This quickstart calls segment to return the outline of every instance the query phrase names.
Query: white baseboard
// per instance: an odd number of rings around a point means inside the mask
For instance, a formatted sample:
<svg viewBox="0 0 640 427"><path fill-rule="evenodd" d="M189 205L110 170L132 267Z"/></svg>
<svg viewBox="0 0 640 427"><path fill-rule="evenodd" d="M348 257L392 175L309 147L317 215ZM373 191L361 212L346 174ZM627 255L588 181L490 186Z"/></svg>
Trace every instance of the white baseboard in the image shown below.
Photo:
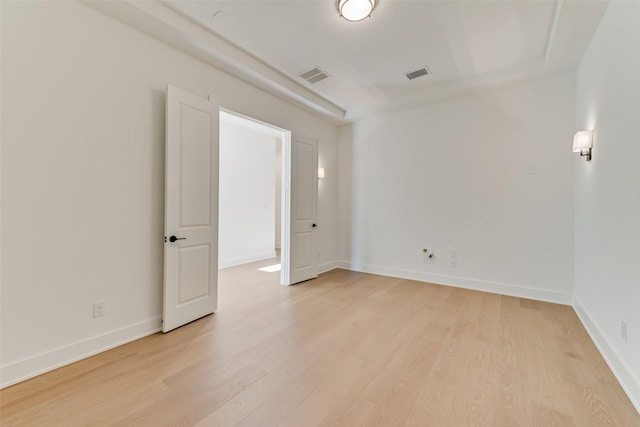
<svg viewBox="0 0 640 427"><path fill-rule="evenodd" d="M91 356L160 331L161 327L161 317L151 318L137 323L63 346L41 354L0 367L0 389L55 369Z"/></svg>
<svg viewBox="0 0 640 427"><path fill-rule="evenodd" d="M358 264L347 261L340 261L336 264L341 268L356 271L393 277L420 281L449 286L481 291L548 302L566 305L572 305L572 294L568 293L545 290L532 288L509 284L491 282L454 276L437 274L372 265Z"/></svg>
<svg viewBox="0 0 640 427"><path fill-rule="evenodd" d="M245 257L240 257L228 259L220 259L219 262L218 268L222 269L245 264L259 261L276 257L276 253L275 250L270 251L249 256Z"/></svg>
<svg viewBox="0 0 640 427"><path fill-rule="evenodd" d="M640 381L633 374L623 359L611 344L611 342L594 321L592 317L577 295L574 295L574 300L573 307L580 320L596 346L615 376L636 409L640 414Z"/></svg>
<svg viewBox="0 0 640 427"><path fill-rule="evenodd" d="M336 261L329 261L331 262L324 263L318 266L318 274L321 274L335 269L338 268L338 262Z"/></svg>

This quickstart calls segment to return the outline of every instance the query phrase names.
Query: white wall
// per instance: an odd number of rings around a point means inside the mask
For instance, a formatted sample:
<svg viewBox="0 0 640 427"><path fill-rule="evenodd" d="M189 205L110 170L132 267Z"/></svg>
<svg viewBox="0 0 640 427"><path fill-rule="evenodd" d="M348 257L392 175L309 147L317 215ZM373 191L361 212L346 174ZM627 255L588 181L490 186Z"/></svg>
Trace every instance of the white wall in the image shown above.
<svg viewBox="0 0 640 427"><path fill-rule="evenodd" d="M275 257L274 235L275 231L276 193L275 187L276 147L281 141L272 135L228 121L221 117L220 128L219 212L219 268L223 268Z"/></svg>
<svg viewBox="0 0 640 427"><path fill-rule="evenodd" d="M339 145L340 183L339 210L342 265L353 269L567 303L571 301L573 286L573 187L571 142L575 112L575 73L564 73L520 84L516 84L415 109L390 113L340 128ZM422 247L435 249L435 265L422 264ZM449 267L450 250L457 250L457 268Z"/></svg>
<svg viewBox="0 0 640 427"><path fill-rule="evenodd" d="M164 97L167 82L204 97L212 93L226 108L284 128L318 137L320 158L329 170L337 166L337 127L314 115L279 100L77 2L2 2L2 61L1 78L2 94L1 295L1 316L0 383L5 384L152 332L160 327L163 263L164 147ZM318 260L324 269L331 267L336 257L335 233L336 181L327 182L319 196ZM106 300L107 316L92 320L92 302Z"/></svg>
<svg viewBox="0 0 640 427"><path fill-rule="evenodd" d="M596 343L640 411L640 78L640 2L611 2L580 64L577 81L577 111L576 130L594 129L593 160L588 164L583 158L575 157L575 258L576 308ZM621 337L620 329L622 320L628 322L628 338L626 342Z"/></svg>

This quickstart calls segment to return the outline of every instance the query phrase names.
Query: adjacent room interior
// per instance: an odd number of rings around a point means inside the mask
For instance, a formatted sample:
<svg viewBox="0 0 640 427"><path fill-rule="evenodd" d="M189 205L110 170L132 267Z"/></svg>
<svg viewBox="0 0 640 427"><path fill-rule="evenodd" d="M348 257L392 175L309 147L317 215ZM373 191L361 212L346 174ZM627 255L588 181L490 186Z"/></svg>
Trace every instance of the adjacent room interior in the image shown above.
<svg viewBox="0 0 640 427"><path fill-rule="evenodd" d="M282 148L285 131L249 118L221 110L220 123L219 217L218 255L220 307L234 303L232 298L227 298L227 294L242 296L247 290L237 288L240 272L247 270L258 277L262 275L269 276L268 286L280 285L281 266L280 257L282 237L282 193L284 185L282 170ZM250 282L255 286L265 283L259 280Z"/></svg>
<svg viewBox="0 0 640 427"><path fill-rule="evenodd" d="M258 122L222 111L220 124L219 219L219 268L225 268L276 257L276 251L281 248L281 234L282 152L283 131Z"/></svg>
<svg viewBox="0 0 640 427"><path fill-rule="evenodd" d="M362 20L349 19L348 1L211 1L195 1L1 1L0 420L3 425L93 425L178 423L189 425L564 425L640 426L640 119L640 1L405 2L365 0L372 8ZM168 169L168 84L216 108L209 124L212 184L207 206L212 271L202 269L216 293L207 315L163 335L167 252L187 248L190 240L170 241L165 219Z"/></svg>

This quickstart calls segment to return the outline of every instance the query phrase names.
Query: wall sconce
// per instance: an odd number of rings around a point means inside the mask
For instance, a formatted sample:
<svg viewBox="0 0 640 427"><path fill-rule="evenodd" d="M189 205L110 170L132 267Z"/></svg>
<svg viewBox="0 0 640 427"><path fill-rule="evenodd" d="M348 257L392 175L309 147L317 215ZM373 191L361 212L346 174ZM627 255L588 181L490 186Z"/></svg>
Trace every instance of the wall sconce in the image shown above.
<svg viewBox="0 0 640 427"><path fill-rule="evenodd" d="M579 152L581 156L586 156L586 160L587 162L591 161L592 155L593 135L593 131L579 131L574 135L573 148L573 152Z"/></svg>
<svg viewBox="0 0 640 427"><path fill-rule="evenodd" d="M322 167L318 168L318 179L322 179L325 178L325 173L324 168L320 168Z"/></svg>

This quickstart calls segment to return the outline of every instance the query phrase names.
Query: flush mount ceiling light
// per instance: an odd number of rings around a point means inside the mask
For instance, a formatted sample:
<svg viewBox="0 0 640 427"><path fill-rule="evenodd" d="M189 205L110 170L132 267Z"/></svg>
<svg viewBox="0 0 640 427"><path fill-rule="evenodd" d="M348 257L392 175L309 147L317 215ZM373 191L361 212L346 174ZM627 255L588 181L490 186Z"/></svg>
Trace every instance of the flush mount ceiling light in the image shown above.
<svg viewBox="0 0 640 427"><path fill-rule="evenodd" d="M369 17L376 4L376 0L338 0L338 9L341 17L352 22L363 20L364 18Z"/></svg>

